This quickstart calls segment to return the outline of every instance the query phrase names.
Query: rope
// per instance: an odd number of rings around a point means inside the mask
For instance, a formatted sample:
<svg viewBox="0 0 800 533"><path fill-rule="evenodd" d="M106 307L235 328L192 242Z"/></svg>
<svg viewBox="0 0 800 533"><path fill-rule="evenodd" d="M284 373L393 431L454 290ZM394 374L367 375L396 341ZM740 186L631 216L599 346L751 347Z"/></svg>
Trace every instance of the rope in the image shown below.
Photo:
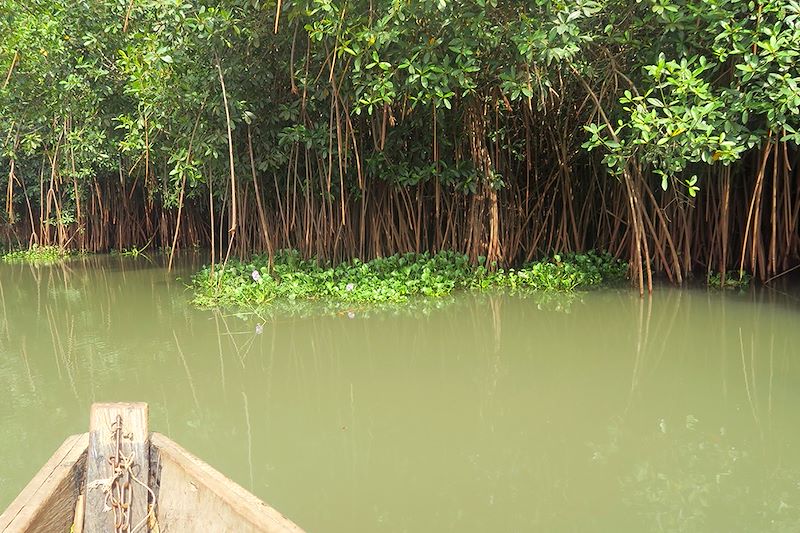
<svg viewBox="0 0 800 533"><path fill-rule="evenodd" d="M115 422L111 424L112 436L115 447L115 452L108 460L112 468L112 475L105 491L105 505L113 511L114 517L114 533L134 533L146 524L150 524L151 529L158 530L154 509L155 495L148 485L140 480L134 473L134 453L125 454L122 447L124 439L131 439L133 435L123 433L123 423L121 415L117 415ZM148 493L147 515L131 528L131 506L132 498L131 481L145 488Z"/></svg>

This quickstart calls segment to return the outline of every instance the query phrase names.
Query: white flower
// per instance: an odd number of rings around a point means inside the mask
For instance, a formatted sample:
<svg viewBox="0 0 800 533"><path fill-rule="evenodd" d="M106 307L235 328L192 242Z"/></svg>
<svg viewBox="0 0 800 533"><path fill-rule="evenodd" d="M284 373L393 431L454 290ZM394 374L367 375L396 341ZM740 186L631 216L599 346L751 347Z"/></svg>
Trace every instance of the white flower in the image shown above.
<svg viewBox="0 0 800 533"><path fill-rule="evenodd" d="M257 270L253 270L251 274L252 279L257 283L261 283L262 279L262 277L259 271Z"/></svg>
<svg viewBox="0 0 800 533"><path fill-rule="evenodd" d="M348 283L345 288L346 291L349 292L353 291L354 287L354 284L352 283Z"/></svg>

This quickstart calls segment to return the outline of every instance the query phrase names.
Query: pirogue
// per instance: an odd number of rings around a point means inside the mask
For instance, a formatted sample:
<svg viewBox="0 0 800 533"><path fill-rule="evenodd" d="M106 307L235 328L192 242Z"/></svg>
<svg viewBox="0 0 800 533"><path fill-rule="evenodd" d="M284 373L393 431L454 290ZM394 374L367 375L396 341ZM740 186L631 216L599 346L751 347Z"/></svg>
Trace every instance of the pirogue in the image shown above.
<svg viewBox="0 0 800 533"><path fill-rule="evenodd" d="M0 532L126 533L141 532L233 532L304 533L296 524L162 434L148 432L148 409L145 403L98 403L91 406L90 432L68 437L0 517Z"/></svg>

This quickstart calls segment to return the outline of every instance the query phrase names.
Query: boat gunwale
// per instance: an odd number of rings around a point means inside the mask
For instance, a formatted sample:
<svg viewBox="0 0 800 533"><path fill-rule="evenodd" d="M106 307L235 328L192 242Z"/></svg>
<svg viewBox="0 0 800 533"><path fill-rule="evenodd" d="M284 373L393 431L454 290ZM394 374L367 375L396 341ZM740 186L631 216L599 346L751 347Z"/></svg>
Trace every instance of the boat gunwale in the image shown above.
<svg viewBox="0 0 800 533"><path fill-rule="evenodd" d="M89 442L89 432L68 436L0 516L0 533L52 531L55 523L46 521L52 518L54 502L62 504L57 514L58 524L69 522L64 530L68 530L74 519L74 512L78 497L86 490L85 473ZM156 497L156 515L161 523L161 507L170 508L166 499L172 496L160 493L162 467L167 464L184 472L194 492L205 489L233 513L252 526L252 530L273 533L303 533L302 529L271 506L163 434L153 431L150 435L150 458L149 473ZM169 524L160 523L161 530L181 530L180 524ZM65 496L69 496L68 506L63 506Z"/></svg>
<svg viewBox="0 0 800 533"><path fill-rule="evenodd" d="M49 520L63 521L65 519L72 523L75 505L84 482L85 464L89 443L89 432L67 437L0 516L0 532L32 531L51 531L52 524ZM59 491L72 489L71 500L68 507L57 510L53 506L59 502ZM56 516L52 516L53 511L56 511ZM64 513L69 515L66 519Z"/></svg>

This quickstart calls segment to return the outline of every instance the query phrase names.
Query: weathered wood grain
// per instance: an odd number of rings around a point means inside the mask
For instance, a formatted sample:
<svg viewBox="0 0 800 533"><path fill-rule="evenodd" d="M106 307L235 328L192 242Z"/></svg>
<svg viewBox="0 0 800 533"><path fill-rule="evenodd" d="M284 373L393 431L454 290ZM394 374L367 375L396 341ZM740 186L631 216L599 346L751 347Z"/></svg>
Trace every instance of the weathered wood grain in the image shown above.
<svg viewBox="0 0 800 533"><path fill-rule="evenodd" d="M163 435L154 432L151 436L151 474L160 479L156 512L161 533L174 533L203 531L247 533L304 533L301 529L286 517Z"/></svg>
<svg viewBox="0 0 800 533"><path fill-rule="evenodd" d="M114 531L113 512L103 512L106 497L101 488L89 489L95 481L108 480L113 474L108 460L116 451L112 427L118 413L123 417L124 432L130 436L124 440L123 453L135 455L139 478L155 491L157 520L150 522L138 530L156 533L173 533L203 531L246 533L304 533L297 525L238 485L158 432L148 436L147 404L96 404L91 408L90 433L69 437L0 517L0 533L23 533L68 532L80 514L84 514L83 531L94 533ZM147 490L132 482L139 490L133 493L131 524L135 525L146 516ZM83 491L86 511L80 498ZM79 522L75 531L81 531Z"/></svg>
<svg viewBox="0 0 800 533"><path fill-rule="evenodd" d="M85 475L85 461L89 440L89 433L69 436L43 467L39 471L0 517L0 533L33 533L68 532L72 524L76 501L82 488Z"/></svg>
<svg viewBox="0 0 800 533"><path fill-rule="evenodd" d="M114 530L114 513L106 506L106 494L102 488L112 476L113 468L108 460L116 454L113 426L119 414L122 418L123 433L127 436L121 440L122 453L126 455L133 454L134 460L133 472L143 483L147 483L149 467L149 448L148 407L146 403L97 403L92 405L90 419L89 448L87 458L87 487L84 526L84 533L106 533ZM148 494L146 488L131 480L130 487L132 492L130 518L131 528L146 517Z"/></svg>

